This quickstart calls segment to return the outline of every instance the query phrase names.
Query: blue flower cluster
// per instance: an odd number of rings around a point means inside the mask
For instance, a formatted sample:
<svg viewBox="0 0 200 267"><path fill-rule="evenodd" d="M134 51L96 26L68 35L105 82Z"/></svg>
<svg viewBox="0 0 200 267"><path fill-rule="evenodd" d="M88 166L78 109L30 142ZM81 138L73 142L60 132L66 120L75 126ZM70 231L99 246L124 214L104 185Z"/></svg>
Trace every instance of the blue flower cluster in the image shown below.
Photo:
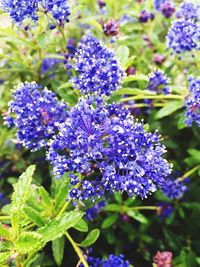
<svg viewBox="0 0 200 267"><path fill-rule="evenodd" d="M113 52L103 45L95 38L90 35L86 35L81 41L78 47L77 53L75 59L75 69L78 73L77 72L77 77L73 78L73 81L75 85L82 93L87 94L92 92L95 93L109 95L119 87L120 83L123 73L119 66L117 61Z"/></svg>
<svg viewBox="0 0 200 267"><path fill-rule="evenodd" d="M185 116L185 120L188 126L192 126L192 122L196 122L199 127L200 125L200 77L199 77L195 79L193 75L190 75L188 79L189 92L190 94L186 97L185 102L186 109Z"/></svg>
<svg viewBox="0 0 200 267"><path fill-rule="evenodd" d="M170 88L167 86L170 82L170 78L168 78L162 70L157 70L149 74L149 80L148 89L157 93L162 92L164 92L164 94L169 94L170 92Z"/></svg>
<svg viewBox="0 0 200 267"><path fill-rule="evenodd" d="M111 254L111 255L108 256L108 259L102 260L100 258L88 257L87 260L89 267L128 267L130 266L130 262L129 261L124 259L124 255L122 255L116 256ZM83 267L82 263L80 266L81 267Z"/></svg>
<svg viewBox="0 0 200 267"><path fill-rule="evenodd" d="M162 192L169 198L172 199L178 199L182 198L184 194L188 189L188 187L184 184L188 182L188 180L187 179L183 180L178 179L180 178L175 178L171 176L169 176L167 180L166 178L165 184L161 187Z"/></svg>
<svg viewBox="0 0 200 267"><path fill-rule="evenodd" d="M172 4L171 0L154 0L154 5L155 9L163 14L166 18L170 18L175 11L175 9L173 3Z"/></svg>
<svg viewBox="0 0 200 267"><path fill-rule="evenodd" d="M200 5L194 2L193 2L186 0L180 5L179 9L176 13L176 17L179 19L191 20L196 22L200 20Z"/></svg>
<svg viewBox="0 0 200 267"><path fill-rule="evenodd" d="M50 91L46 88L41 91L39 89L40 87L34 82L30 83L26 82L21 84L13 93L12 100L10 103L9 114L6 119L8 126L14 125L18 130L18 139L25 147L30 149L34 151L46 146L48 141L56 132L58 130L57 125L65 120L68 116L67 107L65 103L58 100L53 92Z"/></svg>
<svg viewBox="0 0 200 267"><path fill-rule="evenodd" d="M85 216L88 221L93 221L101 211L106 205L106 201L104 200L102 201L101 201L97 203L93 206L90 208L86 210L86 212Z"/></svg>
<svg viewBox="0 0 200 267"><path fill-rule="evenodd" d="M68 18L70 14L69 9L69 4L67 0L14 0L16 1L8 0L2 0L2 8L5 12L9 13L10 17L14 20L15 23L19 23L20 24L24 21L32 21L36 24L40 16L44 14L49 13L59 26L62 26L64 22L68 22L69 20ZM52 25L51 28L53 28Z"/></svg>
<svg viewBox="0 0 200 267"><path fill-rule="evenodd" d="M165 151L165 147L159 143L160 136L156 133L145 132L143 124L137 121L133 122L133 118L128 111L116 105L107 105L100 99L89 98L85 100L81 99L79 102L72 110L69 117L64 123L59 126L59 133L52 139L47 157L53 166L53 171L55 175L59 177L66 172L81 173L84 178L82 181L75 181L80 183L80 187L72 189L71 194L72 198L86 199L98 196L99 198L106 191L115 191L126 192L130 197L134 194L141 196L143 198L157 189L157 185L162 185L165 181L165 177L169 175L171 171L171 167L163 157Z"/></svg>
<svg viewBox="0 0 200 267"><path fill-rule="evenodd" d="M200 21L200 5L196 3L192 2L190 2L186 0L180 5L179 9L176 13L176 18L177 16L178 20L174 21L168 33L167 37L168 43L168 47L172 49L175 53L179 54L185 52L195 50L200 50L200 26L198 22Z"/></svg>
<svg viewBox="0 0 200 267"><path fill-rule="evenodd" d="M180 19L181 20L178 20L174 21L168 33L167 37L168 47L172 49L174 53L175 53L179 54L187 51L198 50L200 49L200 26L194 22L193 21Z"/></svg>

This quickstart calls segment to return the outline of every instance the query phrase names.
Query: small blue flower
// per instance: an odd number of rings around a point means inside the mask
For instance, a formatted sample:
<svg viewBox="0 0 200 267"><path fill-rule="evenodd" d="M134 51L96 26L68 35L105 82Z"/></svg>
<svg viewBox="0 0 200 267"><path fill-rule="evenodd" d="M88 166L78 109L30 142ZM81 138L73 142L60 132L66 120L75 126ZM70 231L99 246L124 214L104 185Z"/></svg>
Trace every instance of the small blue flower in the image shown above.
<svg viewBox="0 0 200 267"><path fill-rule="evenodd" d="M125 260L124 255L120 254L122 255L117 256L110 254L107 259L103 260L102 260L99 258L90 257L90 255L87 259L89 266L90 267L128 267L130 266L130 262L127 260ZM80 266L81 267L83 267L82 263Z"/></svg>
<svg viewBox="0 0 200 267"><path fill-rule="evenodd" d="M78 47L77 53L75 59L75 69L77 72L77 77L73 78L73 81L75 85L83 94L87 94L93 92L93 93L109 95L119 87L121 79L123 75L122 69L121 70L113 52L102 44L95 38L90 35L86 35L81 41Z"/></svg>
<svg viewBox="0 0 200 267"><path fill-rule="evenodd" d="M192 74L188 79L189 93L185 100L185 105L186 109L185 116L185 120L188 126L192 126L193 121L194 122L199 126L200 126L200 77L197 77L196 80Z"/></svg>
<svg viewBox="0 0 200 267"><path fill-rule="evenodd" d="M149 80L148 89L157 93L162 92L162 90L164 94L169 94L170 92L170 88L167 86L170 82L170 80L165 74L162 70L157 70L149 74Z"/></svg>
<svg viewBox="0 0 200 267"><path fill-rule="evenodd" d="M18 86L13 92L12 100L9 105L10 105L9 114L6 119L8 126L14 126L18 131L17 133L19 142L25 146L25 147L34 151L47 146L47 143L51 137L55 134L58 129L58 124L64 122L68 116L67 105L63 102L59 102L54 93L50 91L46 88L40 91L40 87L34 82L30 83L26 82Z"/></svg>
<svg viewBox="0 0 200 267"><path fill-rule="evenodd" d="M173 207L168 203L164 202L161 202L157 204L158 208L158 212L157 212L161 220L163 220L167 217L171 217L169 216L171 215L173 211Z"/></svg>
<svg viewBox="0 0 200 267"><path fill-rule="evenodd" d="M184 194L188 189L188 188L185 184L189 182L189 180L187 179L181 180L178 178L172 177L174 176L169 176L166 180L163 186L161 186L161 189L162 191L168 198L173 199L178 199L182 198Z"/></svg>
<svg viewBox="0 0 200 267"><path fill-rule="evenodd" d="M46 57L48 58L44 58L42 62L40 70L41 74L46 74L44 73L48 72L56 65L60 62L60 60L56 58L50 58ZM53 78L54 76L54 74L52 74L48 77Z"/></svg>
<svg viewBox="0 0 200 267"><path fill-rule="evenodd" d="M174 21L168 33L167 38L168 47L172 49L174 53L180 54L181 53L189 51L198 50L200 49L200 26L195 23L195 22L187 20L178 20Z"/></svg>
<svg viewBox="0 0 200 267"><path fill-rule="evenodd" d="M90 208L86 210L86 212L85 216L88 221L93 221L101 211L106 205L106 201L104 200L102 201L101 201L97 203L93 206Z"/></svg>

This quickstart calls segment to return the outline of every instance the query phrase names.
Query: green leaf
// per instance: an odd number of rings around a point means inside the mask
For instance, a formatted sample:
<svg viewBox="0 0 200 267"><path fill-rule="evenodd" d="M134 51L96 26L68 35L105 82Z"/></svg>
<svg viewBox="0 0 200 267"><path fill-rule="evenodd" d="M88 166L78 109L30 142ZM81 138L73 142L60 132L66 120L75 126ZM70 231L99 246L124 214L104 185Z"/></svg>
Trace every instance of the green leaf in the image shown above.
<svg viewBox="0 0 200 267"><path fill-rule="evenodd" d="M129 54L129 48L126 46L119 46L117 50L117 57L122 68L124 68L125 65L128 60Z"/></svg>
<svg viewBox="0 0 200 267"><path fill-rule="evenodd" d="M0 264L6 264L9 260L11 253L9 252L3 252L1 253L0 254Z"/></svg>
<svg viewBox="0 0 200 267"><path fill-rule="evenodd" d="M118 217L118 215L116 214L114 214L110 216L104 220L101 226L103 230L104 229L109 228L111 226L117 221Z"/></svg>
<svg viewBox="0 0 200 267"><path fill-rule="evenodd" d="M53 241L52 242L52 248L53 254L55 261L59 267L62 263L63 258L64 254L64 251L65 241L64 237L62 237L57 239Z"/></svg>
<svg viewBox="0 0 200 267"><path fill-rule="evenodd" d="M147 218L138 211L135 211L131 210L127 212L128 216L129 216L138 221L145 224L149 222L148 221Z"/></svg>
<svg viewBox="0 0 200 267"><path fill-rule="evenodd" d="M86 222L82 219L80 220L79 221L74 227L75 229L81 232L88 232L88 226Z"/></svg>
<svg viewBox="0 0 200 267"><path fill-rule="evenodd" d="M158 111L155 117L156 119L160 119L167 116L171 114L177 110L181 108L182 108L183 104L181 101L171 101L168 103L162 108Z"/></svg>
<svg viewBox="0 0 200 267"><path fill-rule="evenodd" d="M4 238L9 240L10 236L9 233L9 229L8 229L1 224L3 223L0 223L0 237L3 238Z"/></svg>
<svg viewBox="0 0 200 267"><path fill-rule="evenodd" d="M122 89L118 89L115 93L114 91L113 95L125 95L123 94L127 95L125 94L129 95L133 95L144 94L144 91L140 90L141 89L131 88L120 88Z"/></svg>
<svg viewBox="0 0 200 267"><path fill-rule="evenodd" d="M91 231L87 236L81 243L82 248L83 247L87 247L93 244L98 238L100 234L100 233L99 229L95 229Z"/></svg>
<svg viewBox="0 0 200 267"><path fill-rule="evenodd" d="M45 222L45 220L42 216L41 213L40 213L35 209L34 209L31 207L26 206L24 209L24 211L26 215L30 220L30 221L34 223L38 226L44 226Z"/></svg>
<svg viewBox="0 0 200 267"><path fill-rule="evenodd" d="M124 77L123 81L124 83L134 81L147 81L148 83L149 79L148 76L145 75L141 73L137 73L139 74L131 75Z"/></svg>
<svg viewBox="0 0 200 267"><path fill-rule="evenodd" d="M43 236L46 243L50 241L52 241L62 236L65 232L67 230L70 228L75 226L82 217L84 214L84 213L78 210L74 210L64 214L60 217L59 218L57 217L51 221L43 227L38 230L38 233L42 235Z"/></svg>
<svg viewBox="0 0 200 267"><path fill-rule="evenodd" d="M43 205L46 205L49 209L52 208L53 208L52 200L49 194L44 187L41 186L39 189L39 193L41 198L42 198L41 200Z"/></svg>
<svg viewBox="0 0 200 267"><path fill-rule="evenodd" d="M106 205L107 206L103 209L106 211L113 211L120 212L120 206L117 204L110 204Z"/></svg>
<svg viewBox="0 0 200 267"><path fill-rule="evenodd" d="M192 149L188 149L188 153L196 160L199 161L200 157L200 150L194 149L190 148Z"/></svg>
<svg viewBox="0 0 200 267"><path fill-rule="evenodd" d="M15 211L18 210L22 210L24 205L27 200L29 196L31 183L32 181L32 177L35 170L35 165L32 165L27 168L27 169L19 178L18 183L14 185L14 192L12 196L12 202L13 208Z"/></svg>
<svg viewBox="0 0 200 267"><path fill-rule="evenodd" d="M42 235L36 232L22 232L15 246L17 250L20 254L24 254L28 253L33 252L40 249L44 246L43 237Z"/></svg>

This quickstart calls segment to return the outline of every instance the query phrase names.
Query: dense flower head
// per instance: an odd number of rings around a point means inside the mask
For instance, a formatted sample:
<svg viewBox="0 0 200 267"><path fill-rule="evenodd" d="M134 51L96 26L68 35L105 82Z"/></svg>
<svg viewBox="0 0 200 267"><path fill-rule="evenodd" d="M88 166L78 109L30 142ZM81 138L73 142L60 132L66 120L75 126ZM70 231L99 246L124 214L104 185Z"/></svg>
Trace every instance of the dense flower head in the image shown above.
<svg viewBox="0 0 200 267"><path fill-rule="evenodd" d="M110 254L107 259L101 260L100 258L96 258L89 256L87 259L87 260L89 267L128 267L130 266L130 262L127 260L125 260L124 255L120 254L122 255L117 256ZM83 267L82 263L80 266L81 267Z"/></svg>
<svg viewBox="0 0 200 267"><path fill-rule="evenodd" d="M67 0L13 0L15 1L9 0L2 0L2 8L5 12L9 13L10 17L15 21L13 22L20 24L24 21L28 22L32 21L36 24L40 16L47 13L51 14L52 18L50 19L54 19L59 26L62 26L64 22L68 22L69 20L68 18L70 14L69 9L69 4Z"/></svg>
<svg viewBox="0 0 200 267"><path fill-rule="evenodd" d="M93 221L101 211L106 205L106 201L104 200L102 200L86 210L86 212L85 216L88 221Z"/></svg>
<svg viewBox="0 0 200 267"><path fill-rule="evenodd" d="M165 181L165 177L171 172L171 168L167 161L162 157L165 152L165 147L159 143L160 136L156 133L145 132L143 123L136 121L134 123L132 115L120 106L114 105L108 105L100 99L89 98L87 99L81 99L77 105L72 110L69 117L59 128L59 133L52 139L47 157L53 166L54 174L58 177L69 171L76 173L81 173L84 178L80 183L81 185L78 189L74 187L71 198L87 199L92 197L92 195L100 197L106 191L115 191L126 192L131 196L134 194L144 197L157 190L157 185L162 185Z"/></svg>
<svg viewBox="0 0 200 267"><path fill-rule="evenodd" d="M167 35L167 39L168 47L172 49L174 53L180 54L181 53L194 50L199 50L200 48L200 26L195 23L195 22L188 20L183 20L182 19L174 21Z"/></svg>
<svg viewBox="0 0 200 267"><path fill-rule="evenodd" d="M81 41L78 48L75 60L75 70L78 72L76 77L73 80L76 86L82 93L87 94L92 92L95 93L109 95L119 87L120 83L123 73L119 66L119 65L113 52L106 47L98 40L90 35L86 35Z"/></svg>
<svg viewBox="0 0 200 267"><path fill-rule="evenodd" d="M58 101L54 93L45 88L40 92L40 86L34 82L30 83L26 82L27 83L23 83L16 88L13 93L12 100L10 103L9 113L6 119L8 126L14 125L17 129L18 133L17 132L19 142L23 144L25 147L30 149L34 151L46 146L49 139L56 133L57 129L57 125L65 120L68 115L67 108L64 102Z"/></svg>
<svg viewBox="0 0 200 267"><path fill-rule="evenodd" d="M165 94L169 94L170 92L170 88L167 86L170 82L170 80L162 70L157 70L149 74L149 78L148 89L157 92L155 93L164 92Z"/></svg>
<svg viewBox="0 0 200 267"><path fill-rule="evenodd" d="M160 252L158 251L155 256L154 255L153 261L156 265L156 267L172 267L172 263L173 255L171 252L166 251Z"/></svg>
<svg viewBox="0 0 200 267"><path fill-rule="evenodd" d="M187 179L182 180L178 178L176 178L172 175L170 175L166 180L164 185L162 186L161 187L162 192L169 198L172 199L178 199L182 198L184 194L188 189L188 188L185 184L189 182L189 180Z"/></svg>
<svg viewBox="0 0 200 267"><path fill-rule="evenodd" d="M199 127L200 125L200 77L197 77L196 80L192 74L188 79L189 93L185 100L185 105L186 109L185 116L185 120L188 126L192 126L193 122L195 122Z"/></svg>
<svg viewBox="0 0 200 267"><path fill-rule="evenodd" d="M179 20L181 18L187 20L199 21L200 19L200 4L197 4L197 2L189 1L191 0L185 0L180 6L177 12L176 11L176 16Z"/></svg>

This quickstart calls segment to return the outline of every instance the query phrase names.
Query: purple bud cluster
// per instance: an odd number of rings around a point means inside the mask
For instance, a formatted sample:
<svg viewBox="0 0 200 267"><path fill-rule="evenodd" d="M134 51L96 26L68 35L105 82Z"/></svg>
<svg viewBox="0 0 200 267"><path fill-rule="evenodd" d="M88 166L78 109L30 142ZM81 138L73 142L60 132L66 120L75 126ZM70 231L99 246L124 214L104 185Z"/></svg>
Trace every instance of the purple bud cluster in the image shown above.
<svg viewBox="0 0 200 267"><path fill-rule="evenodd" d="M69 14L70 16L69 8L69 4L67 0L14 0L16 1L8 0L2 0L2 8L5 12L9 13L10 17L14 20L15 23L20 24L24 21L37 23L38 20L41 15L48 13L51 15L51 18L53 25L51 23L50 27L51 29L55 27L54 24L53 20L55 20L57 25L62 26L65 22L69 22Z"/></svg>
<svg viewBox="0 0 200 267"><path fill-rule="evenodd" d="M125 192L130 196L136 194L143 198L155 191L158 185L161 186L165 181L165 177L169 175L171 171L171 167L163 157L165 151L165 147L159 143L160 136L156 133L145 132L143 124L137 121L133 122L133 118L130 113L126 110L114 105L107 105L100 99L95 99L89 98L86 100L81 99L77 105L72 110L69 117L64 123L59 125L59 133L52 139L47 157L53 167L54 174L59 177L66 172L81 173L84 178L80 183L79 188L75 188L71 190L71 198L85 199L102 196L105 191L114 192L114 191Z"/></svg>
<svg viewBox="0 0 200 267"><path fill-rule="evenodd" d="M150 13L145 10L142 10L139 16L139 22L143 23L147 23L149 20L153 20L155 16L154 15L153 13Z"/></svg>
<svg viewBox="0 0 200 267"><path fill-rule="evenodd" d="M159 202L157 206L158 206L157 214L158 214L161 220L163 220L167 217L168 217L172 214L173 210L173 208L169 203L163 202Z"/></svg>
<svg viewBox="0 0 200 267"><path fill-rule="evenodd" d="M193 122L195 122L199 127L200 125L200 77L197 77L196 80L192 74L188 79L189 93L185 100L186 111L185 114L185 120L188 126L192 126Z"/></svg>
<svg viewBox="0 0 200 267"><path fill-rule="evenodd" d="M18 138L19 142L25 146L25 147L34 151L38 150L43 147L46 147L48 141L58 129L57 126L59 123L64 122L68 115L66 103L58 101L54 93L50 91L46 88L40 91L40 87L34 82L30 83L26 82L26 83L19 85L13 93L12 100L10 103L9 113L6 119L8 126L15 126L18 130Z"/></svg>
<svg viewBox="0 0 200 267"><path fill-rule="evenodd" d="M154 0L154 5L155 9L163 14L166 18L170 18L175 11L175 9L173 3L172 4L171 0Z"/></svg>
<svg viewBox="0 0 200 267"><path fill-rule="evenodd" d="M113 52L100 43L98 40L90 35L86 35L81 41L78 47L77 53L75 57L75 69L77 72L77 77L73 78L73 81L75 85L83 94L87 94L92 92L95 93L109 95L119 87L121 79L123 75L122 69L121 70Z"/></svg>

